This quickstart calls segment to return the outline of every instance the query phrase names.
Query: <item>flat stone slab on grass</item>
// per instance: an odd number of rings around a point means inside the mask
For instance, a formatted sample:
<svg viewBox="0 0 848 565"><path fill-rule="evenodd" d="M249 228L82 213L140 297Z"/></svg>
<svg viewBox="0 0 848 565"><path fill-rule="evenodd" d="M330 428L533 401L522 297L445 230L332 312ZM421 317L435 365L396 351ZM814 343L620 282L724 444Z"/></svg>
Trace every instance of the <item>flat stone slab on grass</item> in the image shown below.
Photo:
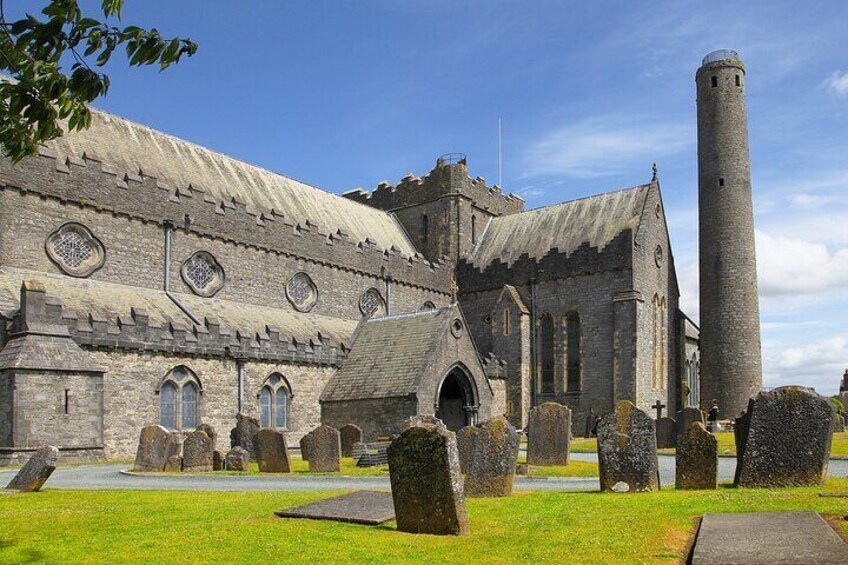
<svg viewBox="0 0 848 565"><path fill-rule="evenodd" d="M277 516L287 518L304 518L322 520L330 520L351 523L370 525L378 525L394 519L395 515L391 492L365 491L357 491L352 493L327 499L304 505L275 512Z"/></svg>
<svg viewBox="0 0 848 565"><path fill-rule="evenodd" d="M776 565L843 564L848 563L848 546L832 528L815 512L780 512L776 513L707 514L703 517L692 556L692 565L728 565L735 564L756 565L763 564Z"/></svg>

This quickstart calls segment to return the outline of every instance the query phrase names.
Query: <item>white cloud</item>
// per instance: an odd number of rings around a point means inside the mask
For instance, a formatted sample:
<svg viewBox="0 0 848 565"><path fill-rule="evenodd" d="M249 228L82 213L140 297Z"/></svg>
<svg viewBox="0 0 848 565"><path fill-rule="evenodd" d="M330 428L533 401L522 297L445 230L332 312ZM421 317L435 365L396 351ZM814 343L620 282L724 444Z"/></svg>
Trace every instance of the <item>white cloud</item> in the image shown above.
<svg viewBox="0 0 848 565"><path fill-rule="evenodd" d="M834 394L838 389L838 385L843 371L848 364L848 335L837 335L830 338L809 342L796 343L788 347L776 342L764 341L764 385L769 386L777 386L795 384L812 387L822 394Z"/></svg>
<svg viewBox="0 0 848 565"><path fill-rule="evenodd" d="M841 248L831 251L825 244L806 240L774 235L758 230L756 233L759 285L761 296L768 297L822 293L827 290L848 288L848 248Z"/></svg>
<svg viewBox="0 0 848 565"><path fill-rule="evenodd" d="M551 175L564 175L581 178L593 178L618 174L639 167L647 169L653 161L685 151L692 146L694 137L691 127L680 124L647 119L637 119L623 115L614 114L600 117L584 119L556 129L529 146L525 156L526 176Z"/></svg>
<svg viewBox="0 0 848 565"><path fill-rule="evenodd" d="M835 71L824 81L823 86L832 92L840 96L848 96L848 72L838 71Z"/></svg>

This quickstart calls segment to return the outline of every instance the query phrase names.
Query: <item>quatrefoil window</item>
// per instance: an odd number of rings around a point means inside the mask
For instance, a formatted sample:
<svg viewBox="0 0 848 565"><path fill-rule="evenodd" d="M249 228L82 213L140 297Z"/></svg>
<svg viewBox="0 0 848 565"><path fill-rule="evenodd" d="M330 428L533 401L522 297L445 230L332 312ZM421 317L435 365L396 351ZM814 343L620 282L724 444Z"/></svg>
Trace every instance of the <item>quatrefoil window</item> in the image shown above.
<svg viewBox="0 0 848 565"><path fill-rule="evenodd" d="M303 272L298 272L289 280L286 286L286 296L290 303L300 312L309 312L317 302L318 294L317 288L309 275Z"/></svg>
<svg viewBox="0 0 848 565"><path fill-rule="evenodd" d="M87 277L102 267L105 261L105 251L103 245L92 233L88 228L81 224L73 222L67 222L49 235L46 241L46 251L49 258L65 273L77 277Z"/></svg>
<svg viewBox="0 0 848 565"><path fill-rule="evenodd" d="M377 317L385 315L386 311L386 303L381 293L375 288L370 288L361 296L359 306L363 315L371 314L372 317Z"/></svg>
<svg viewBox="0 0 848 565"><path fill-rule="evenodd" d="M183 263L181 270L182 278L195 294L205 297L210 297L214 295L222 288L225 281L225 277L223 269L214 256L205 251L197 251Z"/></svg>

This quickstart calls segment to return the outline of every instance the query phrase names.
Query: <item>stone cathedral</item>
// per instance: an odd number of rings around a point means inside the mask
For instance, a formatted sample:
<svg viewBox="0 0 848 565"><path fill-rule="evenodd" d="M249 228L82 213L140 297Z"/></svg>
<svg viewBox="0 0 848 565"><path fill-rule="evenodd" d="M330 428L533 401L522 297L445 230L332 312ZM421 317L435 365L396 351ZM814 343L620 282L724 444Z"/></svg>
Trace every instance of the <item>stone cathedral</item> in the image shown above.
<svg viewBox="0 0 848 565"><path fill-rule="evenodd" d="M699 328L679 309L679 289L657 172L643 184L532 210L518 197L471 175L464 155L441 156L430 172L339 196L97 110L90 129L61 137L18 165L0 161L0 462L18 461L43 444L58 445L67 457L125 457L134 453L140 427L154 423L182 432L207 422L217 429L221 448L240 411L288 434L290 446L318 424L359 424L367 440L399 432L404 419L417 414L437 415L453 430L503 413L517 426L524 426L533 405L557 400L572 409L575 433L582 436L587 416L611 411L616 401L627 398L651 413L658 402L670 411L711 402L700 395ZM722 97L744 102L741 62L720 57L704 64L699 90L699 125L720 128ZM702 199L708 183L729 191L736 181L702 142Z"/></svg>

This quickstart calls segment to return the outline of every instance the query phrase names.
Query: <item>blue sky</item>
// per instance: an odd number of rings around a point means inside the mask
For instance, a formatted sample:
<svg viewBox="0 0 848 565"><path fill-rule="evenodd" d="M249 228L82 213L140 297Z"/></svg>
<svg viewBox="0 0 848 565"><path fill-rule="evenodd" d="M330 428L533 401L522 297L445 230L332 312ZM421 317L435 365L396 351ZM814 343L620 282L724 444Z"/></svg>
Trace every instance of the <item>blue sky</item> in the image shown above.
<svg viewBox="0 0 848 565"><path fill-rule="evenodd" d="M101 108L338 193L429 171L440 154L455 150L468 154L470 173L497 182L497 121L504 120L504 189L522 195L530 208L648 181L653 161L658 163L685 310L697 319L697 178L694 73L705 53L718 48L736 48L745 62L762 310L765 385L800 383L833 394L848 360L848 93L848 5L845 1L647 2L319 1L127 0L124 20L195 39L201 45L197 56L164 73L125 68L120 60L109 65L113 85ZM41 2L22 2L5 9L38 6Z"/></svg>

